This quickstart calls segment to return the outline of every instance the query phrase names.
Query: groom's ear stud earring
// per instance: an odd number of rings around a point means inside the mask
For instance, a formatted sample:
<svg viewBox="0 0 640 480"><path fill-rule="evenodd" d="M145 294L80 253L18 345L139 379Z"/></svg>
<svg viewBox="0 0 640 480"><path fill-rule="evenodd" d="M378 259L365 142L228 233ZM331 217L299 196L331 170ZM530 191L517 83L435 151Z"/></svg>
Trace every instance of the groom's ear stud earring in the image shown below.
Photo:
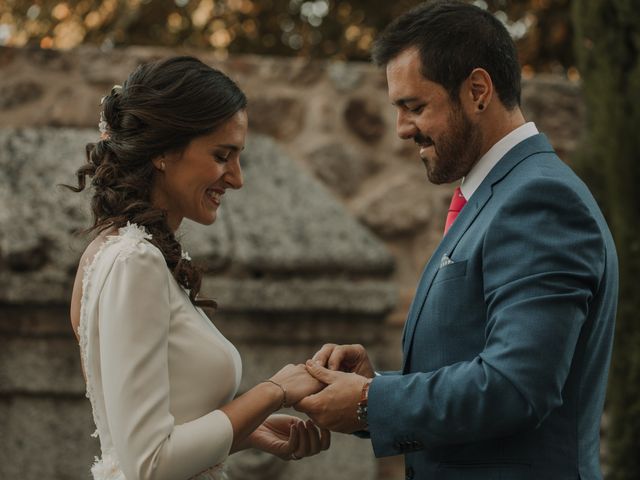
<svg viewBox="0 0 640 480"><path fill-rule="evenodd" d="M478 105L478 109L482 111L484 109L484 105L482 103Z"/></svg>

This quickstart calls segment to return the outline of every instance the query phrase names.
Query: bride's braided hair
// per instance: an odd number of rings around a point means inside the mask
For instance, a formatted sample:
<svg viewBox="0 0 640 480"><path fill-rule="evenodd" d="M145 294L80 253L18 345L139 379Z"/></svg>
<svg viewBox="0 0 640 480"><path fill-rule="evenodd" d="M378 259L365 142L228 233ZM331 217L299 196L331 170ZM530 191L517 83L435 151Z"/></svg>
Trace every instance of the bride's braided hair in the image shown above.
<svg viewBox="0 0 640 480"><path fill-rule="evenodd" d="M92 195L91 206L94 223L87 231L102 231L111 227L120 228L131 222L145 227L152 236L151 242L162 251L168 267L179 284L189 291L190 300L196 305L215 307L215 301L197 298L201 285L202 271L187 258L183 258L181 245L168 225L166 212L153 206L150 200L155 171L152 159L164 153L181 151L196 137L210 133L239 111L246 108L247 101L245 95L234 82L221 72L192 57L181 56L139 65L121 87L115 86L102 102L102 140L86 145L87 163L76 170L77 186L67 186L77 193L85 189L87 177L91 178Z"/></svg>

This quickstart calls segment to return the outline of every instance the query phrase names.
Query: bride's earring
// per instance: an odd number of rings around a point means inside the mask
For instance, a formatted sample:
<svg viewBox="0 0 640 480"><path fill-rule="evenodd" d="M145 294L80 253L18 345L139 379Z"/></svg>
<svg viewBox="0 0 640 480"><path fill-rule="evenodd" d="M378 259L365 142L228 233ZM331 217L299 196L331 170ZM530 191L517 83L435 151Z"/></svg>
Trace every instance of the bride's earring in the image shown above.
<svg viewBox="0 0 640 480"><path fill-rule="evenodd" d="M162 160L160 164L161 166L161 171L165 171L166 165L165 167L165 162L163 161Z"/></svg>

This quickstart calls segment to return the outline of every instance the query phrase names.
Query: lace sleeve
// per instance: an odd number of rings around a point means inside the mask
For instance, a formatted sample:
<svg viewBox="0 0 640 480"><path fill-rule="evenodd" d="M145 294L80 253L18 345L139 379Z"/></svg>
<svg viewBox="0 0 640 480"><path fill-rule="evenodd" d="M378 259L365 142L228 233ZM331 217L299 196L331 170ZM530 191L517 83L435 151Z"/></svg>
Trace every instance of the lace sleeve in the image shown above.
<svg viewBox="0 0 640 480"><path fill-rule="evenodd" d="M120 252L105 282L99 301L100 356L106 415L115 450L123 472L128 480L156 479L179 480L187 479L223 461L229 453L233 435L231 423L223 412L216 410L193 421L175 426L169 407L168 347L170 320L169 289L170 277L164 259L159 251L145 242L139 242L132 251Z"/></svg>

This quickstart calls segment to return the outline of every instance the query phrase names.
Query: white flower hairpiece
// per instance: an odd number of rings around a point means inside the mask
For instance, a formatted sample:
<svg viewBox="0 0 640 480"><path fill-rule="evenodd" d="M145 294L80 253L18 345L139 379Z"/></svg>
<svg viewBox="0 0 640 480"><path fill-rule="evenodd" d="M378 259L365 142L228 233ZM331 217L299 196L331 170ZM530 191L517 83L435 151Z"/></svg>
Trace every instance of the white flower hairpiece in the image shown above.
<svg viewBox="0 0 640 480"><path fill-rule="evenodd" d="M100 110L100 117L98 127L102 140L110 140L109 126L104 115L104 110ZM111 90L111 94L118 93L122 90L122 86L115 84ZM109 95L104 95L106 96L101 97L100 103L101 107L108 96Z"/></svg>
<svg viewBox="0 0 640 480"><path fill-rule="evenodd" d="M101 139L103 140L107 140L111 137L110 136L108 132L108 124L104 116L104 112L102 110L100 113L100 120L98 126L99 131L101 135Z"/></svg>
<svg viewBox="0 0 640 480"><path fill-rule="evenodd" d="M188 252L182 250L181 255L181 257L183 260L190 261L192 260Z"/></svg>

